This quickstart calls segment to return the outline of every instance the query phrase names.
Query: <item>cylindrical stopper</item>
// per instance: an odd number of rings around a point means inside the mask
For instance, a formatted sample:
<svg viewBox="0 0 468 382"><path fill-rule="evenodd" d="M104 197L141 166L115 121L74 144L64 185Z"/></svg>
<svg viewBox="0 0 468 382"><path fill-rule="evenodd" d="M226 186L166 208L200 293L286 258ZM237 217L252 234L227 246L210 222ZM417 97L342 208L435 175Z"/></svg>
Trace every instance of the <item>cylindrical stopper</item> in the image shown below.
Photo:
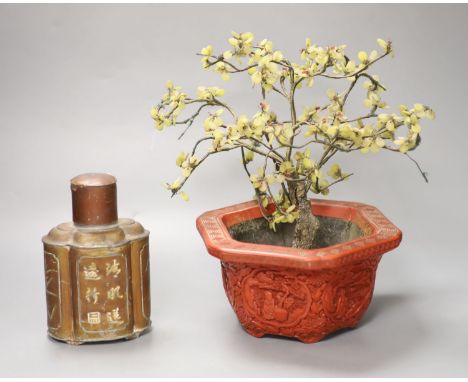
<svg viewBox="0 0 468 382"><path fill-rule="evenodd" d="M117 201L116 178L110 174L100 173L87 173L76 176L71 181L73 218L74 224L85 225L106 225L116 223L118 219L117 206Z"/></svg>

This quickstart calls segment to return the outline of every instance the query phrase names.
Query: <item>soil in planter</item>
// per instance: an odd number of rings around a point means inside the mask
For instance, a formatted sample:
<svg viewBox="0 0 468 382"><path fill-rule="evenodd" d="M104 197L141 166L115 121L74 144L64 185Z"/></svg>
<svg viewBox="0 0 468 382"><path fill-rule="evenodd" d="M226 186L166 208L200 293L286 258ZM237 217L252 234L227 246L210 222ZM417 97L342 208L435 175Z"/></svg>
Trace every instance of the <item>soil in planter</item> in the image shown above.
<svg viewBox="0 0 468 382"><path fill-rule="evenodd" d="M229 231L232 237L236 240L243 242L258 244L265 244L291 247L293 239L295 223L289 224L278 224L275 232L270 229L267 221L263 218L258 218L230 226ZM363 231L355 224L350 221L331 217L317 216L320 222L320 226L315 238L313 248L321 248L352 240L364 236Z"/></svg>

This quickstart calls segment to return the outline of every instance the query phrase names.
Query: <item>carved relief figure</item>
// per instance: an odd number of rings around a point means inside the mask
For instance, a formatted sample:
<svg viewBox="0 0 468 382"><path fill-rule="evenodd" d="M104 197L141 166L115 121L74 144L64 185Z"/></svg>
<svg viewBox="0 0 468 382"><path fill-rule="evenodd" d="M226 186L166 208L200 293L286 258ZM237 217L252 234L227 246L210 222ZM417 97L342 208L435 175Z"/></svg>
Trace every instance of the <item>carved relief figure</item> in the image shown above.
<svg viewBox="0 0 468 382"><path fill-rule="evenodd" d="M279 273L268 271L252 273L244 279L243 287L246 306L249 312L262 321L268 322L271 325L277 326L290 325L303 317L308 311L311 301L310 294L305 284L285 277Z"/></svg>

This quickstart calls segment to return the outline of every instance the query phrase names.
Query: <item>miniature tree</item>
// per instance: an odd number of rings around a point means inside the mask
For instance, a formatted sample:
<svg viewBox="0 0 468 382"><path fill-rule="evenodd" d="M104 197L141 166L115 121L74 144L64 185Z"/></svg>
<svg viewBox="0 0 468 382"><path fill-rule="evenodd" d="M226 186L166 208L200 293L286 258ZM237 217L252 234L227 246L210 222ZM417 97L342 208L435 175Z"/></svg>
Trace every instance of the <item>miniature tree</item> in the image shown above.
<svg viewBox="0 0 468 382"><path fill-rule="evenodd" d="M175 163L182 169L182 176L166 186L174 195L179 194L184 200L188 200L187 194L181 190L196 168L212 155L236 149L240 151L243 166L250 180L263 215L273 230L280 223L295 223L293 248L312 248L319 221L310 210L309 193L327 195L331 187L353 175L344 172L339 164L330 164L331 158L338 152L377 152L382 149L406 154L420 145L421 118L434 119L434 113L428 106L418 103L412 108L400 105L399 114L381 113L387 106L380 96L386 89L377 76L368 73L371 66L393 52L391 41L377 39L381 53L359 51L356 62L345 54L345 45L324 47L317 46L307 39L305 47L300 52L300 63L293 63L278 50L274 50L272 42L266 39L254 44L253 33L233 33L229 39L230 49L221 54L214 54L210 45L202 49L200 55L203 68L213 69L225 80L238 73L244 73L250 76L253 86L259 86L261 94L260 110L251 118L236 113L233 108L222 101L224 90L217 87L199 87L196 96L190 96L168 81L166 85L167 91L158 105L152 108L151 115L158 130L171 126L186 125L180 135L179 140L204 110L210 110L203 123L205 136L197 141L189 153L181 152ZM295 93L304 86L312 88L315 79L341 80L347 85L344 91L327 90L328 101L326 105L310 105L299 114L296 109ZM363 105L369 110L363 115L349 118L346 114L346 104L352 91L360 80L368 93ZM286 102L288 114L284 120L279 118L266 101L270 93L278 93ZM260 166L255 173L250 169L255 156L261 157ZM187 106L195 108L186 118L180 116ZM198 154L203 144L208 144L208 149L202 156ZM418 169L427 181L426 175L418 165ZM403 128L407 134L400 135Z"/></svg>

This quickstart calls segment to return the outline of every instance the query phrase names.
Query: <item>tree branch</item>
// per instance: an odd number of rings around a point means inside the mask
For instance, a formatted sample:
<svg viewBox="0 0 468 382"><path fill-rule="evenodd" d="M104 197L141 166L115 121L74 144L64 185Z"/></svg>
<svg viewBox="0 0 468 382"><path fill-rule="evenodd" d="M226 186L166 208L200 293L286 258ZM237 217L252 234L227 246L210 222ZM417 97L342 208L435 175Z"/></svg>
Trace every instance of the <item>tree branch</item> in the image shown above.
<svg viewBox="0 0 468 382"><path fill-rule="evenodd" d="M360 69L350 74L342 76L337 76L329 75L325 73L319 74L319 76L320 76L332 79L342 79L352 77L357 75L363 72L369 68L369 67L389 54L392 51L388 51L374 60L370 61L366 64Z"/></svg>
<svg viewBox="0 0 468 382"><path fill-rule="evenodd" d="M258 190L259 189L255 189L256 198L263 217L268 221L271 219L264 207L261 201L261 196ZM247 162L245 156L245 150L242 146L241 148L242 162L246 173L248 176L250 181L251 174L249 170L248 171Z"/></svg>
<svg viewBox="0 0 468 382"><path fill-rule="evenodd" d="M348 174L331 183L327 186L318 190L321 192L328 189L332 186L340 182L341 182L355 174L352 173Z"/></svg>

